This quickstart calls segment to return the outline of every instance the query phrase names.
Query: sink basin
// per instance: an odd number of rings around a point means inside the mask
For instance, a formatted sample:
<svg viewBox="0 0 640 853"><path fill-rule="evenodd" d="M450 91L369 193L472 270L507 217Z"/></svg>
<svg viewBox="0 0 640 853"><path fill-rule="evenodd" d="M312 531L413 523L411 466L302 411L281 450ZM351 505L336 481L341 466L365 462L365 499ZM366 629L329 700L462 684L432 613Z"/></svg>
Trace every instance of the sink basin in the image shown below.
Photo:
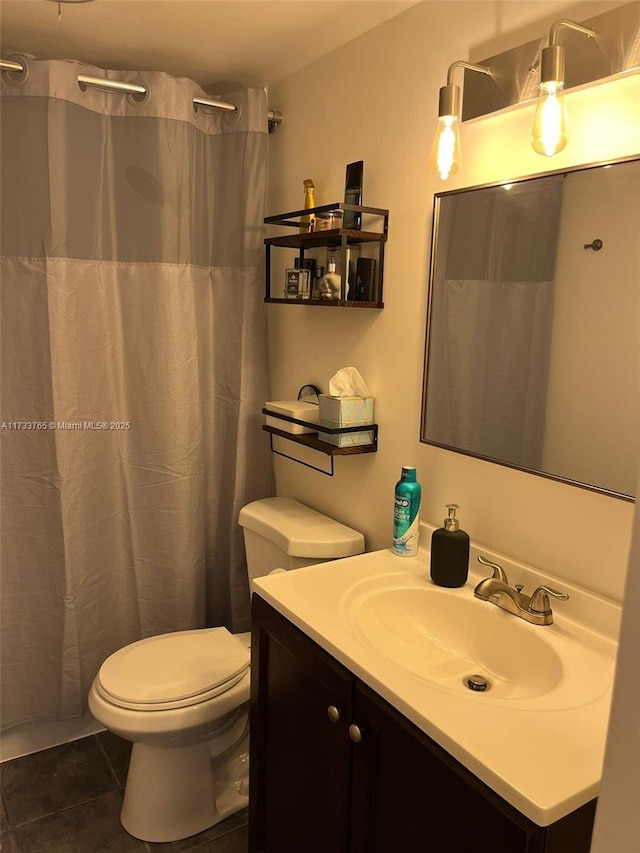
<svg viewBox="0 0 640 853"><path fill-rule="evenodd" d="M431 584L397 587L378 584L352 589L343 601L344 614L352 631L361 643L385 657L421 681L486 702L512 700L516 702L555 695L554 705L567 706L587 702L605 689L608 679L600 676L599 667L590 667L587 651L563 638L557 641L560 630L556 628L551 641L552 626L533 626L489 603L475 599L469 587L454 590L444 589ZM481 675L489 684L484 692L474 694L467 683L471 675ZM579 686L580 673L584 674L584 684Z"/></svg>

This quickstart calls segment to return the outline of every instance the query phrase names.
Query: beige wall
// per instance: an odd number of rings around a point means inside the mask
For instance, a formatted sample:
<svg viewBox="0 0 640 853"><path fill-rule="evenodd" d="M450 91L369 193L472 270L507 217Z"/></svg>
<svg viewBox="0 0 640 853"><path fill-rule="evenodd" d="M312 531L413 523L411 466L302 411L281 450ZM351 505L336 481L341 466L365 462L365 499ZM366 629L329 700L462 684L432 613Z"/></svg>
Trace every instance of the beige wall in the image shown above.
<svg viewBox="0 0 640 853"><path fill-rule="evenodd" d="M533 105L463 125L464 164L455 178L444 185L426 171L437 112L438 88L444 84L448 65L456 59L479 59L543 34L557 17L583 19L620 3L573 6L565 3L428 2L419 4L270 89L270 104L284 111L285 121L270 139L270 180L267 209L272 214L301 207L303 178L316 178L318 204L342 200L345 164L359 158L365 160L364 203L391 209L386 258L383 311L269 305L268 314L272 399L293 399L300 385L311 381L327 390L328 380L338 368L352 364L360 370L376 399L376 419L380 426L378 454L336 459L336 476L329 478L274 456L278 494L293 496L365 532L369 550L390 546L393 490L402 464L416 464L423 489L422 517L435 523L443 519L445 502L459 502L462 525L477 542L618 599L622 598L633 507L628 503L421 444L419 430L433 193L443 190L514 178L557 168L632 155L640 152L640 76L636 75L568 95L572 137L565 151L548 161L533 152L528 141Z"/></svg>
<svg viewBox="0 0 640 853"><path fill-rule="evenodd" d="M625 591L625 603L619 641L619 650L601 787L599 793L591 853L636 853L640 834L640 729L638 725L638 710L640 706L640 682L638 678L637 652L640 645L640 621L637 608L640 601L640 512L637 507L634 518L628 576ZM640 478L637 484L640 489Z"/></svg>

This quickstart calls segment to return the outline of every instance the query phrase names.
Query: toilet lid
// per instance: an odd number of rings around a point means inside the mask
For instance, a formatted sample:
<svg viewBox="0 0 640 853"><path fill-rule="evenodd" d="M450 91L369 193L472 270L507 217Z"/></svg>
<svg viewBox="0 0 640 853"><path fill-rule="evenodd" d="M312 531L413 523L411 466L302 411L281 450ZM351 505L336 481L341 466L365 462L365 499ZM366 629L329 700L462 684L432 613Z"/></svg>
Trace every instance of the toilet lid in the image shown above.
<svg viewBox="0 0 640 853"><path fill-rule="evenodd" d="M122 707L146 710L157 710L194 704L225 692L244 677L249 667L249 650L223 627L170 633L147 638L133 643L115 652L102 664L95 684L106 699Z"/></svg>

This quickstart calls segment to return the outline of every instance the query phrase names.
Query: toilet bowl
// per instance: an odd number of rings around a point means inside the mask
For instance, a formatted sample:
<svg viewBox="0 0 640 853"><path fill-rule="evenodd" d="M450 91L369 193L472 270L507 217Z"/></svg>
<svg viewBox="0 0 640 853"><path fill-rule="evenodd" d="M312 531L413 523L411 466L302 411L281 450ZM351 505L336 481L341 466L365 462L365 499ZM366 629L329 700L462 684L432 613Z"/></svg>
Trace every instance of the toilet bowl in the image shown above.
<svg viewBox="0 0 640 853"><path fill-rule="evenodd" d="M223 627L172 632L140 640L113 653L102 665L88 695L92 715L109 730L133 743L121 817L122 826L133 836L149 842L173 841L195 835L248 805L248 733L250 634L231 634ZM363 552L363 535L289 498L269 498L253 502L242 509L238 520L243 528L249 581L278 569L289 570Z"/></svg>

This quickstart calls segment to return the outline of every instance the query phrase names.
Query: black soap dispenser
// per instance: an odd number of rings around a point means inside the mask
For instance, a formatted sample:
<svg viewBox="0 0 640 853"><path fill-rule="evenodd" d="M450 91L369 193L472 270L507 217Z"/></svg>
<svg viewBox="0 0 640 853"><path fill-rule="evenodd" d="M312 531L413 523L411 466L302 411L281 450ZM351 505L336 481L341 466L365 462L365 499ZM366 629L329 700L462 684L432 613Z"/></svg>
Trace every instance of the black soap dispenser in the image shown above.
<svg viewBox="0 0 640 853"><path fill-rule="evenodd" d="M456 516L457 504L447 504L448 516L444 522L444 527L434 531L431 540L430 573L432 581L437 585L444 587L454 588L463 586L467 582L469 560L470 542L468 534L459 528L459 522Z"/></svg>

